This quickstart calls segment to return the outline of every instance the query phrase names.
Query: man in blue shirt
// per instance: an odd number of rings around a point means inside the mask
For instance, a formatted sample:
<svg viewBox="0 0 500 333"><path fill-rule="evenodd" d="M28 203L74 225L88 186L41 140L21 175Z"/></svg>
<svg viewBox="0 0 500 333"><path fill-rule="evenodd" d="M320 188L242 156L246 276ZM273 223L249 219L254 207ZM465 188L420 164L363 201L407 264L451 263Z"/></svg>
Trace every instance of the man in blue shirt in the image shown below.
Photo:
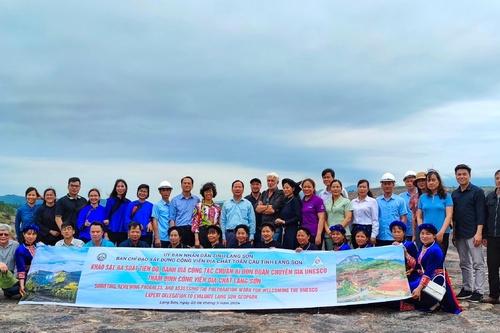
<svg viewBox="0 0 500 333"><path fill-rule="evenodd" d="M110 241L103 238L104 234L104 227L102 223L100 222L92 222L90 226L90 232L91 240L84 245L84 247L115 247L114 243Z"/></svg>
<svg viewBox="0 0 500 333"><path fill-rule="evenodd" d="M182 193L172 199L170 209L170 227L177 226L182 233L182 243L190 247L194 246L195 238L191 230L192 224L192 219L194 208L200 200L197 196L193 196L191 193L194 183L193 177L187 176L181 179L181 183Z"/></svg>
<svg viewBox="0 0 500 333"><path fill-rule="evenodd" d="M390 173L385 173L380 181L382 186L383 194L376 198L379 210L379 233L376 242L376 246L391 245L394 241L391 231L389 227L392 222L396 220L400 220L406 224L408 211L407 210L405 201L400 196L393 194L396 181L394 175Z"/></svg>
<svg viewBox="0 0 500 333"><path fill-rule="evenodd" d="M480 302L484 293L485 273L482 239L482 234L485 221L485 195L482 189L470 183L471 175L471 168L464 164L460 164L455 167L455 173L456 179L460 186L452 193L453 207L453 236L452 240L457 249L459 256L462 273L463 287L459 294L456 295L458 299L466 299L471 302ZM475 275L475 281L472 280Z"/></svg>
<svg viewBox="0 0 500 333"><path fill-rule="evenodd" d="M243 224L249 226L250 232L249 239L253 244L256 222L254 208L250 201L242 197L244 190L244 186L243 182L239 180L235 180L232 184L232 188L233 198L225 202L222 209L220 222L221 226L223 241L223 245L229 248L233 248L237 246L237 242L234 230L236 226Z"/></svg>
<svg viewBox="0 0 500 333"><path fill-rule="evenodd" d="M413 229L414 229L412 224L413 220L413 214L409 206L409 202L412 196L417 193L417 189L413 182L416 180L416 174L413 170L408 170L405 174L403 180L407 189L407 190L399 195L405 202L408 213L407 218L407 226L406 239L411 241L413 236Z"/></svg>
<svg viewBox="0 0 500 333"><path fill-rule="evenodd" d="M169 199L172 189L171 183L165 180L160 183L158 190L162 198L162 199L153 206L152 215L152 221L154 237L154 247L168 248L170 244L170 240L168 235L168 231L170 227L170 199Z"/></svg>

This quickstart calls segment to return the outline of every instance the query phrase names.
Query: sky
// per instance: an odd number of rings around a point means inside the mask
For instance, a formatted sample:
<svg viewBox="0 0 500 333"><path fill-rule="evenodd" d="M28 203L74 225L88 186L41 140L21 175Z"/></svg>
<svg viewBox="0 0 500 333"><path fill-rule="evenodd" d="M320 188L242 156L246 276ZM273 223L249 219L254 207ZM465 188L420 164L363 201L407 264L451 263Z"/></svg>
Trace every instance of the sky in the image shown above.
<svg viewBox="0 0 500 333"><path fill-rule="evenodd" d="M321 171L330 166L346 187L365 177L376 188L383 173L393 172L400 186L406 170L424 171L432 167L440 172L446 186L456 186L453 167L464 162L472 168L472 183L494 186L493 173L500 168L498 153L500 114L500 1L418 1L188 1L0 1L0 194L24 194L26 187L55 188L60 196L66 193L67 178L78 175L82 180L82 196L92 187L99 187L104 198L110 194L115 180L121 177L128 182L130 199L134 199L137 186L144 182L152 187L151 202L160 199L154 190L163 179L173 183L173 195L180 194L180 178L190 174L195 180L193 192L197 193L204 182L215 181L219 193L216 200L230 199L232 180L244 180L246 195L250 192L249 180L272 172L296 180L312 177L322 189Z"/></svg>

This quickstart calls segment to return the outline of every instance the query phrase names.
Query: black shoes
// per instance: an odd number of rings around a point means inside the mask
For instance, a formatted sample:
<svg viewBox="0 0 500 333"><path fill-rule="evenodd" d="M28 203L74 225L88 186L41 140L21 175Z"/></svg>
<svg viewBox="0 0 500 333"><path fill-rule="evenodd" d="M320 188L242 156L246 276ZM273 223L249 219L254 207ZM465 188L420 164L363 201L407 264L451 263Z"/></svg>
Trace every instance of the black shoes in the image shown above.
<svg viewBox="0 0 500 333"><path fill-rule="evenodd" d="M472 296L473 292L471 291L465 290L463 287L460 292L456 295L456 298L459 300L469 299Z"/></svg>
<svg viewBox="0 0 500 333"><path fill-rule="evenodd" d="M477 303L481 301L483 297L483 295L476 291L474 291L471 296L467 299L470 302Z"/></svg>

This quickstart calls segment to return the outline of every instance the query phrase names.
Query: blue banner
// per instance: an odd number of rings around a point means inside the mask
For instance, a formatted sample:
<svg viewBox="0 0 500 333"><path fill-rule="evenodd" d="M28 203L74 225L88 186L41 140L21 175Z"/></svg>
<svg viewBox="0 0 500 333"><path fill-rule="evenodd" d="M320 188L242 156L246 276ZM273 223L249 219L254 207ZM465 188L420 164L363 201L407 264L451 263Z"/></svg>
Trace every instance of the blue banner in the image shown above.
<svg viewBox="0 0 500 333"><path fill-rule="evenodd" d="M277 249L152 249L126 248L69 248L40 246L37 250L26 284L27 292L19 304L54 304L93 307L196 310L217 310L292 308L322 307L381 302L409 298L410 292L405 272L402 246L392 246L336 252L314 251L297 252Z"/></svg>

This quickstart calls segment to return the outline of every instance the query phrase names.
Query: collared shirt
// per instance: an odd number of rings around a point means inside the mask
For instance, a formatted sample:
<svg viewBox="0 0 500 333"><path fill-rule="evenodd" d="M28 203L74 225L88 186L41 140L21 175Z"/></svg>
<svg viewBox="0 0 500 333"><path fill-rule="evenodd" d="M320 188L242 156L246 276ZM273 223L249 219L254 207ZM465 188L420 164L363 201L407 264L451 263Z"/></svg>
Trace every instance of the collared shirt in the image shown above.
<svg viewBox="0 0 500 333"><path fill-rule="evenodd" d="M311 232L311 236L312 238L316 237L317 233L319 220L318 213L324 213L325 209L323 200L314 193L307 201L305 197L302 200L302 226L308 228Z"/></svg>
<svg viewBox="0 0 500 333"><path fill-rule="evenodd" d="M55 246L72 247L83 247L85 243L81 240L79 239L73 238L69 245L65 243L65 240L63 239L58 241L55 245Z"/></svg>
<svg viewBox="0 0 500 333"><path fill-rule="evenodd" d="M351 203L349 200L341 196L333 203L333 199L330 199L324 203L325 210L327 221L329 227L333 226L337 224L341 224L345 218L345 213L353 210ZM346 235L350 235L350 228L346 226ZM325 234L325 238L326 236L330 237L328 234Z"/></svg>
<svg viewBox="0 0 500 333"><path fill-rule="evenodd" d="M16 268L15 261L15 252L19 245L20 244L16 241L10 239L7 244L5 248L2 246L0 246L0 262L3 262L7 266L9 271L14 272L15 268Z"/></svg>
<svg viewBox="0 0 500 333"><path fill-rule="evenodd" d="M364 199L359 201L359 197L352 200L351 203L353 210L353 219L352 223L362 225L371 225L372 227L371 238L377 238L379 231L379 224L378 215L379 213L377 201L373 198L368 196Z"/></svg>
<svg viewBox="0 0 500 333"><path fill-rule="evenodd" d="M129 247L146 248L150 248L150 247L146 242L139 240L137 243L137 245L134 245L132 241L129 239L128 239L123 242L119 244L119 247Z"/></svg>
<svg viewBox="0 0 500 333"><path fill-rule="evenodd" d="M115 245L110 241L103 238L101 243L100 247L115 247ZM84 244L83 247L96 247L91 239L90 241Z"/></svg>
<svg viewBox="0 0 500 333"><path fill-rule="evenodd" d="M41 206L41 204L36 204L32 207L26 204L18 208L16 213L15 222L15 229L18 239L21 234L21 230L26 226L33 225L35 224L35 219L36 213Z"/></svg>
<svg viewBox="0 0 500 333"><path fill-rule="evenodd" d="M71 222L76 231L76 222L78 215L78 209L86 205L88 200L78 195L76 199L67 194L67 195L59 199L56 203L56 217L60 216L63 222Z"/></svg>
<svg viewBox="0 0 500 333"><path fill-rule="evenodd" d="M446 207L453 207L453 202L451 196L447 192L444 199L441 199L438 194L433 195L429 196L427 193L423 193L419 198L418 209L422 210L423 216L423 223L427 223L431 224L435 226L439 232L443 226L444 222L446 218ZM450 227L448 227L444 233L450 233Z"/></svg>
<svg viewBox="0 0 500 333"><path fill-rule="evenodd" d="M468 186L463 192L459 186L452 194L453 205L454 207L453 213L454 227L456 227L455 234L456 239L468 239L473 238L477 230L477 225L485 225L485 195L482 189L470 183Z"/></svg>
<svg viewBox="0 0 500 333"><path fill-rule="evenodd" d="M497 193L496 189L489 193L486 198L486 211L485 209L486 217L486 223L483 229L483 237L500 237L500 197Z"/></svg>
<svg viewBox="0 0 500 333"><path fill-rule="evenodd" d="M243 198L237 202L232 198L224 203L221 214L221 224L222 236L224 240L225 238L226 230L234 230L237 225L243 224L249 226L250 232L249 239L252 240L254 239L255 229L256 227L254 207L248 200Z"/></svg>
<svg viewBox="0 0 500 333"><path fill-rule="evenodd" d="M158 235L154 235L162 241L169 242L170 240L168 235L168 231L170 227L170 203L166 203L164 200L160 200L160 201L153 205L152 217L158 219Z"/></svg>
<svg viewBox="0 0 500 333"><path fill-rule="evenodd" d="M319 194L318 196L325 202L330 199L331 199L332 195L331 192L330 192L325 189L323 189ZM349 199L348 194L345 188L342 188L341 194L343 197Z"/></svg>
<svg viewBox="0 0 500 333"><path fill-rule="evenodd" d="M280 216L280 212L283 208L284 204L284 194L282 190L275 189L272 194L269 198L269 190L263 191L258 201L261 201L265 205L272 205L273 211L274 209L274 214L262 214L262 223L266 222L274 224L274 221Z"/></svg>
<svg viewBox="0 0 500 333"><path fill-rule="evenodd" d="M173 198L171 202L170 220L174 221L175 226L191 226L192 218L195 205L201 201L198 197L192 195L186 199L182 193Z"/></svg>
<svg viewBox="0 0 500 333"><path fill-rule="evenodd" d="M389 229L390 223L396 220L400 220L402 216L408 215L408 211L406 207L406 202L400 197L398 195L392 194L388 201L383 194L376 198L379 210L379 233L377 239L382 240L394 240L392 236L391 230Z"/></svg>
<svg viewBox="0 0 500 333"><path fill-rule="evenodd" d="M406 232L406 236L411 236L413 235L413 231L411 225L413 214L412 210L410 208L410 199L414 196L407 191L406 191L398 195L402 198L403 198L406 203L408 212L407 217L407 225L408 227Z"/></svg>

